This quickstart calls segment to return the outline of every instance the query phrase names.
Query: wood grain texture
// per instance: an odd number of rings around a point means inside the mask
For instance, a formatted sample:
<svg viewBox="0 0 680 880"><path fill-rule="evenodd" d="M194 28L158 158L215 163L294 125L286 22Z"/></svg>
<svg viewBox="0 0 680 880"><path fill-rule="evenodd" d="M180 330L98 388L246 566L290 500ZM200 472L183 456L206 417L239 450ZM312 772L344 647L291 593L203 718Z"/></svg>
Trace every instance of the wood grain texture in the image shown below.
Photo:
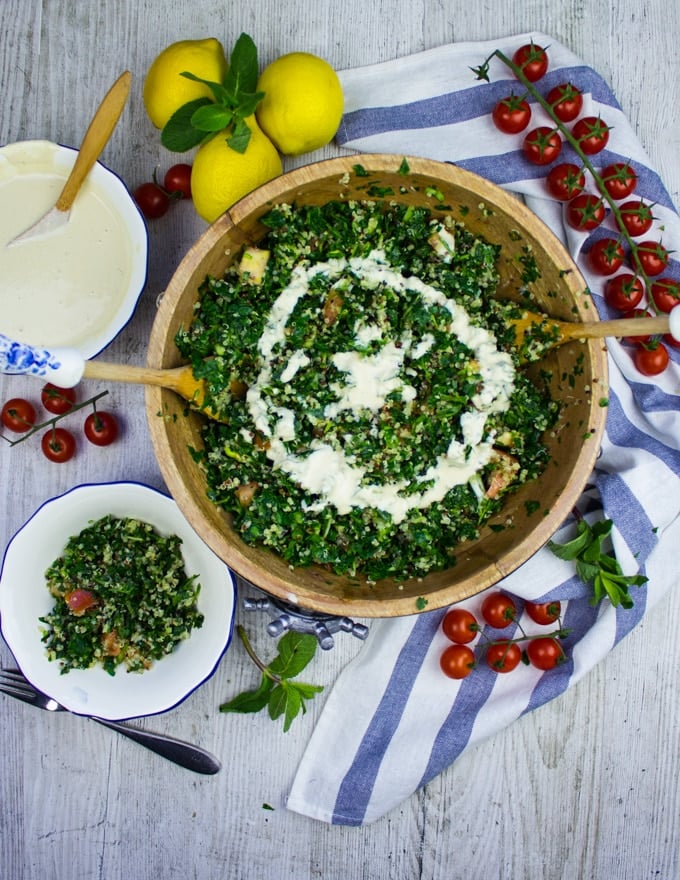
<svg viewBox="0 0 680 880"><path fill-rule="evenodd" d="M264 716L220 716L218 704L257 680L240 646L234 645L213 678L176 710L144 721L147 727L198 742L222 758L222 773L202 778L170 765L123 738L75 716L44 714L0 696L0 876L13 880L123 880L192 880L317 880L511 880L539 876L550 880L674 878L680 877L678 758L680 727L677 675L680 594L676 591L588 676L561 697L474 749L388 816L366 829L332 828L287 812L283 800L323 702L318 698L286 736ZM303 50L323 55L337 68L388 60L453 41L490 39L537 29L565 43L608 80L677 204L680 200L680 126L673 96L680 85L680 6L667 0L479 0L475 3L437 0L286 0L257 0L236 6L203 0L1 0L0 15L1 143L40 136L78 145L97 104L119 71L132 70L134 92L102 157L132 188L171 163L141 107L141 84L145 70L161 48L178 39L217 35L229 47L242 30L254 37L264 64L286 51ZM32 443L0 447L0 548L42 500L88 480L135 479L162 487L144 416L144 388L87 380L87 393L110 388L107 405L122 418L124 440L105 450L82 445L73 464L49 465ZM134 319L106 351L107 361L143 365L156 302L186 250L205 228L187 205L180 205L150 230L150 280ZM327 685L361 645L340 635L333 651L319 655L309 675ZM35 379L0 377L0 396L36 396ZM243 610L238 613L263 655L273 651L262 624ZM287 167L337 154L333 146L287 163ZM8 648L0 642L0 661L10 662Z"/></svg>

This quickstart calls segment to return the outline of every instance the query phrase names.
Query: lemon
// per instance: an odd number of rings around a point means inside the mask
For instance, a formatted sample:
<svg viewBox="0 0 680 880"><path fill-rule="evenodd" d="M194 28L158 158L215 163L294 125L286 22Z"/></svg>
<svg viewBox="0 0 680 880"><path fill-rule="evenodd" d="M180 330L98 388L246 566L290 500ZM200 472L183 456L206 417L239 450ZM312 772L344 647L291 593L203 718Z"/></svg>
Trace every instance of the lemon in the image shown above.
<svg viewBox="0 0 680 880"><path fill-rule="evenodd" d="M154 126L162 129L174 112L186 103L204 97L214 98L211 90L206 86L181 76L182 72L187 71L201 78L214 82L222 82L227 70L227 62L222 44L214 37L200 40L187 40L176 42L166 47L153 61L146 75L143 87L143 99L146 110Z"/></svg>
<svg viewBox="0 0 680 880"><path fill-rule="evenodd" d="M227 143L228 131L221 132L198 148L194 159L191 177L191 188L195 211L210 224L239 199L260 185L282 173L282 163L279 154L273 144L261 131L253 115L245 120L251 130L250 140L244 153L235 152Z"/></svg>
<svg viewBox="0 0 680 880"><path fill-rule="evenodd" d="M265 133L284 155L297 155L317 149L329 143L338 130L343 110L343 96L341 84L335 71L324 59L308 53L296 52L281 56L265 68L260 77L257 89L266 93L256 110L258 122Z"/></svg>

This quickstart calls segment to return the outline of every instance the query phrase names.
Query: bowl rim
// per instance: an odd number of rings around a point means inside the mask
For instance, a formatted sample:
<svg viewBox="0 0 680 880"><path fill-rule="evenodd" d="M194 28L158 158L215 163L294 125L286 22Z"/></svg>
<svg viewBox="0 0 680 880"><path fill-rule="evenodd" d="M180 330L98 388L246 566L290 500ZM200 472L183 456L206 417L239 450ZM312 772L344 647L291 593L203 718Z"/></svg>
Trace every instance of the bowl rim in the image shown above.
<svg viewBox="0 0 680 880"><path fill-rule="evenodd" d="M73 346L86 359L93 358L107 348L132 320L139 300L147 285L149 265L148 227L142 214L121 176L98 158L89 173L93 182L105 193L109 205L121 218L128 230L131 256L131 272L127 288L118 308L103 330ZM80 148L47 139L33 138L0 145L0 157L6 153L44 146L55 148L55 157L60 164L68 172L75 161ZM49 344L43 347L50 348Z"/></svg>
<svg viewBox="0 0 680 880"><path fill-rule="evenodd" d="M16 531L8 543L0 565L0 631L16 663L30 683L76 714L119 720L163 713L178 706L215 673L232 640L236 605L236 585L228 566L205 544L191 527L172 497L148 484L130 479L79 484L42 502ZM157 661L151 669L139 675L121 669L111 677L100 666L60 675L58 664L47 659L40 640L38 616L53 605L42 573L60 553L70 537L107 512L120 516L132 516L150 522L163 533L173 532L182 538L182 552L188 568L198 569L202 577L199 604L204 610L215 609L224 614L224 621L207 621L169 655ZM27 564L33 567L34 579L21 576L21 603L17 595L17 570ZM51 522L53 526L52 540L44 532ZM37 542L32 537L37 528L42 538ZM25 543L32 542L30 558ZM201 653L193 656L199 640ZM126 681L132 684L125 694Z"/></svg>
<svg viewBox="0 0 680 880"><path fill-rule="evenodd" d="M421 603L414 599L414 591L386 600L347 595L332 596L307 589L296 580L296 569L286 572L267 570L267 583L258 582L259 569L237 543L227 542L220 534L205 534L203 516L199 505L184 489L181 473L172 461L173 449L156 415L163 407L163 389L146 387L147 419L157 460L169 489L194 527L235 572L258 588L294 605L323 613L369 617L403 616L447 606L477 593L499 581L529 559L547 542L563 523L591 476L604 434L606 411L591 399L592 434L588 443L583 443L573 469L582 476L569 482L549 512L503 560L488 560L477 581L462 591L459 584L427 594L427 602ZM552 252L559 254L560 264L569 269L564 276L575 297L588 289L584 278L566 247L544 221L513 195L490 181L450 163L399 154L363 153L328 159L298 167L266 183L238 201L206 230L188 251L170 280L158 309L151 332L147 358L148 366L155 368L171 367L180 363L176 349L171 358L163 347L175 305L192 275L193 263L219 245L221 238L248 219L251 211L257 209L260 216L285 194L309 183L315 174L325 180L351 174L356 165L364 166L369 175L396 171L405 159L411 175L442 175L453 184L469 184L477 196L481 194L547 243ZM607 355L598 341L585 341L592 363L605 388L608 378ZM600 320L595 310L577 300L576 305L582 320ZM329 575L325 572L318 578L328 581Z"/></svg>

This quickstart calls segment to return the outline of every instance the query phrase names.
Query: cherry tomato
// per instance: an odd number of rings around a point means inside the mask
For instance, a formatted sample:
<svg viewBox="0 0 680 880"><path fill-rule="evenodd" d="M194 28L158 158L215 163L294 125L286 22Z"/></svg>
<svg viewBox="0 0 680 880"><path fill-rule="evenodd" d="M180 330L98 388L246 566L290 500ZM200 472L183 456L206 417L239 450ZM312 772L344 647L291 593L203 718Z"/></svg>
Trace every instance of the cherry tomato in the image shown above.
<svg viewBox="0 0 680 880"><path fill-rule="evenodd" d="M118 435L118 422L113 414L103 411L97 410L86 417L84 424L84 432L87 439L95 445L101 446L105 446L109 445L115 441Z"/></svg>
<svg viewBox="0 0 680 880"><path fill-rule="evenodd" d="M592 155L601 151L607 144L609 137L609 127L599 117L582 117L574 126L572 130L572 134L577 140L582 151L587 155Z"/></svg>
<svg viewBox="0 0 680 880"><path fill-rule="evenodd" d="M527 655L532 665L537 668L543 670L551 670L566 660L565 654L561 645L557 639L553 637L544 637L530 640L527 646Z"/></svg>
<svg viewBox="0 0 680 880"><path fill-rule="evenodd" d="M645 291L644 284L640 278L629 273L622 273L609 280L605 288L604 295L605 300L611 307L624 312L635 308L643 298Z"/></svg>
<svg viewBox="0 0 680 880"><path fill-rule="evenodd" d="M133 197L144 217L148 219L157 219L163 216L167 211L170 204L170 200L168 194L160 187L156 183L148 182L140 185L134 190Z"/></svg>
<svg viewBox="0 0 680 880"><path fill-rule="evenodd" d="M635 336L627 335L622 339L626 342L637 345L650 343L652 339L652 335L639 335ZM642 308L636 308L626 312L623 316L624 319L633 318L647 318L652 317L651 313Z"/></svg>
<svg viewBox="0 0 680 880"><path fill-rule="evenodd" d="M651 296L656 306L661 312L668 313L676 306L680 304L680 282L671 278L662 277L656 281L651 285Z"/></svg>
<svg viewBox="0 0 680 880"><path fill-rule="evenodd" d="M562 163L553 167L549 172L546 179L547 187L551 195L555 198L561 201L568 201L581 193L585 186L585 175L580 167L572 163Z"/></svg>
<svg viewBox="0 0 680 880"><path fill-rule="evenodd" d="M76 616L81 616L88 610L98 604L96 597L90 590L79 588L65 593L64 598L70 612Z"/></svg>
<svg viewBox="0 0 680 880"><path fill-rule="evenodd" d="M164 188L171 195L178 194L176 197L180 198L191 199L191 176L192 166L185 163L179 163L170 167L166 173L164 179Z"/></svg>
<svg viewBox="0 0 680 880"><path fill-rule="evenodd" d="M571 122L579 116L581 112L583 104L583 100L581 91L570 83L563 83L550 90L547 96L547 101L551 106L556 117L563 123Z"/></svg>
<svg viewBox="0 0 680 880"><path fill-rule="evenodd" d="M528 615L534 622L544 625L552 624L559 619L561 612L561 602L553 600L545 603L535 603L527 601L525 605L525 609Z"/></svg>
<svg viewBox="0 0 680 880"><path fill-rule="evenodd" d="M665 247L658 242L650 240L639 244L637 248L637 259L643 271L649 276L654 276L659 275L667 268L669 260L669 253Z"/></svg>
<svg viewBox="0 0 680 880"><path fill-rule="evenodd" d="M668 365L670 359L667 348L660 342L649 342L651 343L639 346L634 353L634 363L639 372L647 376L652 376L657 375L664 371Z"/></svg>
<svg viewBox="0 0 680 880"><path fill-rule="evenodd" d="M601 179L609 195L615 200L620 200L629 196L634 190L637 184L637 175L632 166L627 163L615 163L606 167L601 173Z"/></svg>
<svg viewBox="0 0 680 880"><path fill-rule="evenodd" d="M76 442L72 433L63 428L57 427L53 427L42 436L41 443L43 454L51 461L59 463L63 463L71 459L75 453L76 449Z"/></svg>
<svg viewBox="0 0 680 880"><path fill-rule="evenodd" d="M623 246L618 239L610 238L604 238L596 241L589 250L587 255L590 268L597 274L606 276L614 274L622 265L625 255Z"/></svg>
<svg viewBox="0 0 680 880"><path fill-rule="evenodd" d="M562 144L558 131L544 125L533 130L525 137L522 147L525 158L533 164L540 165L546 165L554 161L560 155Z"/></svg>
<svg viewBox="0 0 680 880"><path fill-rule="evenodd" d="M489 626L499 629L508 626L512 621L516 619L516 607L511 597L504 593L500 592L492 592L484 600L482 604L481 612L484 619Z"/></svg>
<svg viewBox="0 0 680 880"><path fill-rule="evenodd" d="M49 383L43 387L41 394L41 401L44 408L54 414L63 414L69 411L76 401L76 391L72 388L62 388Z"/></svg>
<svg viewBox="0 0 680 880"><path fill-rule="evenodd" d="M514 54L512 60L522 71L527 80L534 82L541 78L546 72L548 68L548 57L545 49L531 42L520 47Z"/></svg>
<svg viewBox="0 0 680 880"><path fill-rule="evenodd" d="M32 404L28 401L22 398L12 398L3 405L1 413L1 419L2 423L7 429L17 433L23 433L29 430L36 422L36 411Z"/></svg>
<svg viewBox="0 0 680 880"><path fill-rule="evenodd" d="M495 671L499 673L507 673L515 669L521 660L521 650L516 643L506 642L497 642L490 645L486 653L487 664Z"/></svg>
<svg viewBox="0 0 680 880"><path fill-rule="evenodd" d="M566 220L572 227L579 230L588 231L592 230L601 224L607 214L602 200L593 194L582 193L574 198L567 204L566 211Z"/></svg>
<svg viewBox="0 0 680 880"><path fill-rule="evenodd" d="M465 645L453 644L444 650L440 658L440 666L445 675L453 679L462 679L468 676L475 666L475 657L473 651Z"/></svg>
<svg viewBox="0 0 680 880"><path fill-rule="evenodd" d="M447 638L453 642L459 644L466 644L473 641L479 631L479 625L476 619L472 613L462 608L453 608L446 614L442 623L442 629Z"/></svg>
<svg viewBox="0 0 680 880"><path fill-rule="evenodd" d="M631 237L635 237L640 236L648 232L652 226L654 218L652 212L651 207L641 200L634 200L626 202L619 207L621 218L621 222L628 233Z"/></svg>
<svg viewBox="0 0 680 880"><path fill-rule="evenodd" d="M531 110L527 101L518 96L511 94L498 102L493 109L492 116L493 121L497 128L504 133L509 134L515 134L520 132L526 128L531 118Z"/></svg>

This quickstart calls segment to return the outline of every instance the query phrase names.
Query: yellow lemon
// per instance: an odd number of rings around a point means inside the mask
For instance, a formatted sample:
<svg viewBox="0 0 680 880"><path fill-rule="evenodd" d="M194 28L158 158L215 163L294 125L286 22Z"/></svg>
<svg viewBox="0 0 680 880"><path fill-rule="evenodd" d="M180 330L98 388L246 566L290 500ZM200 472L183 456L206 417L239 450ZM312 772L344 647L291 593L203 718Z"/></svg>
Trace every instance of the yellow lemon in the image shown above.
<svg viewBox="0 0 680 880"><path fill-rule="evenodd" d="M253 115L245 119L252 133L245 153L236 152L227 143L228 131L221 132L198 148L194 159L191 176L191 189L194 206L198 214L210 224L239 199L260 185L282 173L282 162L276 148L260 129Z"/></svg>
<svg viewBox="0 0 680 880"><path fill-rule="evenodd" d="M343 110L343 96L341 84L333 68L323 59L308 53L297 52L281 56L265 68L260 77L257 88L266 93L256 110L257 119L264 132L284 155L296 155L317 149L329 143L338 130Z"/></svg>
<svg viewBox="0 0 680 880"><path fill-rule="evenodd" d="M182 72L187 71L203 79L222 83L227 70L227 62L222 44L214 37L201 40L188 40L176 42L165 48L152 63L146 75L143 87L143 99L146 110L154 126L162 129L174 112L184 104L202 97L213 97L211 90L206 86L182 76Z"/></svg>

